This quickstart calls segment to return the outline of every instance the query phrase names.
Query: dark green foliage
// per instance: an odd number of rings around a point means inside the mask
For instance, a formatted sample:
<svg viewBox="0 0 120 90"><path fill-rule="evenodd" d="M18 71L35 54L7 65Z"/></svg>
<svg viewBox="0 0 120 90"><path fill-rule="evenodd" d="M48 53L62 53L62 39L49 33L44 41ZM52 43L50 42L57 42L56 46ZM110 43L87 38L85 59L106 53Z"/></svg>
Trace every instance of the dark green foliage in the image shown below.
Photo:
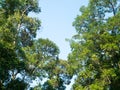
<svg viewBox="0 0 120 90"><path fill-rule="evenodd" d="M25 90L26 86L27 88L27 83L23 82L25 81L21 81L18 79L14 80L11 80L6 86L6 90Z"/></svg>
<svg viewBox="0 0 120 90"><path fill-rule="evenodd" d="M42 90L55 90L51 84L47 81L48 82L45 82L42 88Z"/></svg>
<svg viewBox="0 0 120 90"><path fill-rule="evenodd" d="M19 87L23 88L18 90L23 90L27 87L26 86L24 78L26 73L26 65L27 65L26 61L27 59L25 54L23 50L22 51L22 47L29 46L31 46L33 42L33 40L36 36L36 33L40 26L41 22L36 18L27 17L29 16L27 15L31 12L39 13L40 12L40 8L38 6L38 1L36 0L1 0L0 3L0 88L3 89L12 90L16 90L15 88ZM19 74L24 74L23 78L20 80L18 80L16 76ZM17 86L14 86L15 85Z"/></svg>

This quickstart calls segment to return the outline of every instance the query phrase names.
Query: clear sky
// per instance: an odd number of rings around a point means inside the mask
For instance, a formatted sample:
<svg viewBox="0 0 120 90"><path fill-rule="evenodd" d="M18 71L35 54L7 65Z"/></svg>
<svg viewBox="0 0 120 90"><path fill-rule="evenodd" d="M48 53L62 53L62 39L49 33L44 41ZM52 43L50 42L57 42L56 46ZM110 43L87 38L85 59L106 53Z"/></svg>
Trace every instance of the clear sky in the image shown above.
<svg viewBox="0 0 120 90"><path fill-rule="evenodd" d="M80 14L79 9L82 5L86 5L88 4L88 0L39 0L39 5L41 8L41 13L37 14L36 16L41 20L42 24L41 30L40 31L37 36L37 38L48 38L54 42L59 47L60 51L60 56L58 56L62 59L67 59L68 52L69 54L70 52L70 47L69 43L65 41L66 38L70 38L69 39L75 34L75 30L73 26L72 27L72 22L73 22L75 17L79 14Z"/></svg>

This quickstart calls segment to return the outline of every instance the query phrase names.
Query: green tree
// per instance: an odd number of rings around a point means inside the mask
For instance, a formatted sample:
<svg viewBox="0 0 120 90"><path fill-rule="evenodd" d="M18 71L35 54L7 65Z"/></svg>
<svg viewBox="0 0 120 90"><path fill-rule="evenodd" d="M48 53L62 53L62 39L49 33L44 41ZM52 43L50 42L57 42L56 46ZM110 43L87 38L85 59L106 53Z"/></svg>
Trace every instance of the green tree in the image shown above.
<svg viewBox="0 0 120 90"><path fill-rule="evenodd" d="M27 67L28 71L27 69L28 73L30 71L29 75L30 74L32 74L32 75L36 74L38 76L43 76L43 77L47 75L48 73L49 77L52 72L50 71L53 70L55 62L57 62L59 53L59 48L56 46L57 45L48 39L38 39L37 41L36 39L31 47L27 46L29 47L23 47L23 51L24 51L27 58L27 61L26 62L28 66ZM29 70L30 69L32 70Z"/></svg>
<svg viewBox="0 0 120 90"><path fill-rule="evenodd" d="M119 46L120 38L120 26L119 28L120 22L119 18L120 16L120 4L119 0L89 0L89 3L87 7L84 6L80 8L81 14L82 15L78 15L73 23L73 26L76 28L77 34L73 36L72 40L70 40L71 48L72 52L69 54L68 59L68 64L71 65L71 68L69 68L69 74L72 75L77 75L77 77L73 86L73 89L76 90L108 90L106 89L113 90L118 90L120 87L120 44Z"/></svg>
<svg viewBox="0 0 120 90"><path fill-rule="evenodd" d="M65 79L64 75L65 77L65 70L66 72L65 68L67 65L67 61L61 60L58 56L60 51L59 50L59 49L56 44L51 41L48 39L40 39L42 38L39 39L34 41L34 43L32 47L23 47L23 49L25 52L27 59L28 59L27 64L28 66L27 67L29 74L28 76L31 77L31 75L33 79L36 78L42 79L47 78L47 81L42 85L40 84L42 83L38 82L40 85L39 85L35 87L34 88L34 89L39 88L41 88L43 90L56 90L56 89L60 90L64 90L65 88L64 83Z"/></svg>
<svg viewBox="0 0 120 90"><path fill-rule="evenodd" d="M21 79L17 79L16 75L24 73L26 72L26 61L27 59L25 54L23 50L22 51L22 47L31 46L35 37L36 37L36 31L39 29L40 25L40 20L39 20L36 18L32 18L27 15L31 12L39 13L40 12L40 8L38 6L38 1L36 0L1 0L0 3L0 89L3 89L12 90L15 88L12 85L16 84L17 87L20 82L22 87L18 90L24 89L22 88L26 86L25 82L21 81ZM8 87L13 87L13 89L11 88Z"/></svg>

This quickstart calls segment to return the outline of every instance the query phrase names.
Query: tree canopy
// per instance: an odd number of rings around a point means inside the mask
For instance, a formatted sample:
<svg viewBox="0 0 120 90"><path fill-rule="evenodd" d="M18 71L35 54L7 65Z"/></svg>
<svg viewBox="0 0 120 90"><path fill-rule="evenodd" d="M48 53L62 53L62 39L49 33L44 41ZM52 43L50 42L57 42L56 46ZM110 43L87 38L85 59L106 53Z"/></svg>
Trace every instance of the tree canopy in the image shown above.
<svg viewBox="0 0 120 90"><path fill-rule="evenodd" d="M22 49L23 47L30 46L33 44L34 39L36 36L36 31L39 30L40 25L41 23L39 19L30 17L27 15L31 12L35 12L36 13L40 12L40 8L38 6L38 1L36 0L27 0L29 1L23 0L16 0L18 1L12 0L1 0L0 3L0 89L5 90L3 89L12 90L19 87L20 87L19 90L23 89L24 86L24 89L26 85L24 81L25 80L19 80L21 79L16 76L19 74L21 74L26 72L26 62L27 58L24 51ZM15 85L16 83L16 87Z"/></svg>
<svg viewBox="0 0 120 90"><path fill-rule="evenodd" d="M68 63L73 65L71 68L71 70L72 74L77 76L77 77L73 86L73 89L76 90L118 90L120 87L120 64L119 66L120 60L120 44L119 46L120 38L120 29L119 25L120 21L119 19L120 15L120 7L119 9L120 4L119 0L90 0L88 6L82 6L80 9L81 15L78 15L73 23L73 26L76 28L77 34L73 36L72 40L70 41L71 45L72 53L70 53L68 59Z"/></svg>

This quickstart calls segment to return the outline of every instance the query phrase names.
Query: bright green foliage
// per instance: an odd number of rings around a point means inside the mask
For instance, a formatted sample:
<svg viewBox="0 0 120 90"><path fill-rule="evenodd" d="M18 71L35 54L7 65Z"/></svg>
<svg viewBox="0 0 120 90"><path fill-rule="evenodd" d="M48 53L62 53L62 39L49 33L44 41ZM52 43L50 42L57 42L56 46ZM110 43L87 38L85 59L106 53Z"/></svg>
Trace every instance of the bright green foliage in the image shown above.
<svg viewBox="0 0 120 90"><path fill-rule="evenodd" d="M27 59L26 63L28 64L27 68L29 73L29 71L30 71L30 74L35 74L40 77L40 76L44 76L43 77L47 75L47 74L50 75L51 75L52 71L50 70L53 70L57 61L58 61L58 57L59 51L58 47L51 41L48 39L37 39L39 40L35 40L33 46L31 47L23 47L23 49L27 58ZM29 69L31 69L33 70L29 70Z"/></svg>
<svg viewBox="0 0 120 90"><path fill-rule="evenodd" d="M26 63L27 63L27 70L29 74L29 76L32 76L32 78L36 78L37 77L41 79L47 78L48 80L42 85L38 85L38 86L33 89L35 89L39 87L40 88L42 88L42 90L56 90L56 89L60 90L64 90L65 89L65 85L64 87L65 82L67 82L67 78L66 73L67 75L66 71L68 70L64 70L67 68L65 68L68 64L67 65L67 61L63 60L59 60L58 56L59 54L59 50L55 43L54 43L48 39L37 39L39 40L35 40L33 46L31 47L24 47L23 49L25 52L25 54L28 60Z"/></svg>
<svg viewBox="0 0 120 90"><path fill-rule="evenodd" d="M88 6L86 7L84 6L80 8L81 14L82 15L78 15L73 23L73 26L76 28L77 34L76 36L75 34L70 42L71 44L72 53L70 55L69 53L68 62L71 66L69 72L70 74L77 75L77 77L73 86L73 89L76 90L118 90L120 87L120 40L120 14L120 4L119 0L90 0Z"/></svg>

